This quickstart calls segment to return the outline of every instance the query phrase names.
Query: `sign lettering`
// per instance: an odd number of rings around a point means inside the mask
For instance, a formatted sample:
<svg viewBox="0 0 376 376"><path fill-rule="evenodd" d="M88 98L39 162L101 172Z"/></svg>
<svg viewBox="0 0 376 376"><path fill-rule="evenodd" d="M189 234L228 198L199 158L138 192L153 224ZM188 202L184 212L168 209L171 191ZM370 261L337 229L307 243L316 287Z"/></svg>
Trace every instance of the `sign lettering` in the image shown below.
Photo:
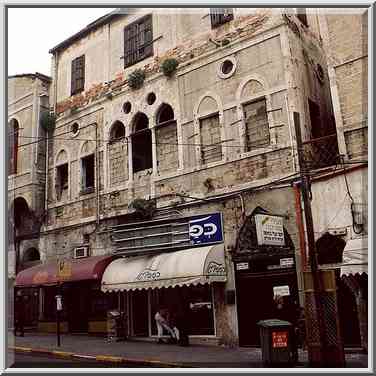
<svg viewBox="0 0 376 376"><path fill-rule="evenodd" d="M272 332L272 347L275 348L284 348L288 346L288 332L286 331L280 331L276 332Z"/></svg>
<svg viewBox="0 0 376 376"><path fill-rule="evenodd" d="M284 234L283 227L283 217L269 215L257 214L255 216L257 235L258 245L269 245L284 246L285 244Z"/></svg>
<svg viewBox="0 0 376 376"><path fill-rule="evenodd" d="M190 242L195 245L198 244L207 244L221 242L223 241L222 226L222 219L220 213L215 213L208 215L200 216L196 216L190 219L189 224L189 230Z"/></svg>
<svg viewBox="0 0 376 376"><path fill-rule="evenodd" d="M142 281L157 280L160 276L160 272L157 270L149 269L145 269L145 270L138 274L138 275L136 278L137 281Z"/></svg>
<svg viewBox="0 0 376 376"><path fill-rule="evenodd" d="M207 270L207 274L210 275L224 275L226 274L225 267L223 264L220 264L213 261L211 261L208 265Z"/></svg>

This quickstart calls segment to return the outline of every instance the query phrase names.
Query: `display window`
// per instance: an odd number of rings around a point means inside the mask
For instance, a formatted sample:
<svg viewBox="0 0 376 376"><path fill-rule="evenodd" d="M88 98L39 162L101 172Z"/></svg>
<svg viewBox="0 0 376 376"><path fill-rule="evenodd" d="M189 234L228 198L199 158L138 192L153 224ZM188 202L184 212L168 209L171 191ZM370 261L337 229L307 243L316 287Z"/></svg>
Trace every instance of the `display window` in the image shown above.
<svg viewBox="0 0 376 376"><path fill-rule="evenodd" d="M199 285L197 286L189 286L170 288L155 289L150 291L151 332L151 335L157 335L157 330L154 318L155 314L159 308L166 308L169 312L171 318L178 312L183 312L184 316L187 321L188 335L215 335L214 318L214 309L212 295L212 289L210 285Z"/></svg>

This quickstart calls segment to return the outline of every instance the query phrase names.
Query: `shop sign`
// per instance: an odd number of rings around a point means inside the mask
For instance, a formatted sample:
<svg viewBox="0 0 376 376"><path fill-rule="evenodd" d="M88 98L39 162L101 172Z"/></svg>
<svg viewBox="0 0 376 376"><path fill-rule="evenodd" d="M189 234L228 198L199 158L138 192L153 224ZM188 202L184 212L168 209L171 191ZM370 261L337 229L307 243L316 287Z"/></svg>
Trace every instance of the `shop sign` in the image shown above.
<svg viewBox="0 0 376 376"><path fill-rule="evenodd" d="M272 332L272 347L275 348L284 348L288 346L288 332L286 331L280 331L276 332Z"/></svg>
<svg viewBox="0 0 376 376"><path fill-rule="evenodd" d="M241 263L237 263L236 266L236 270L245 270L249 269L249 263L247 262L243 262Z"/></svg>
<svg viewBox="0 0 376 376"><path fill-rule="evenodd" d="M262 214L256 214L255 217L257 235L258 245L267 245L284 246L285 244L284 234L283 227L283 218L279 216L266 215Z"/></svg>
<svg viewBox="0 0 376 376"><path fill-rule="evenodd" d="M290 267L294 265L294 259L292 258L284 258L280 259L280 266L283 267Z"/></svg>
<svg viewBox="0 0 376 376"><path fill-rule="evenodd" d="M145 269L145 270L138 274L137 278L136 276L136 281L147 281L156 280L160 277L160 273L158 270L150 269Z"/></svg>
<svg viewBox="0 0 376 376"><path fill-rule="evenodd" d="M278 296L280 297L285 296L289 296L290 294L289 286L287 285L283 286L274 286L273 289L274 297Z"/></svg>
<svg viewBox="0 0 376 376"><path fill-rule="evenodd" d="M216 263L218 262L211 261L208 265L207 270L207 274L210 275L226 275L225 266L222 264Z"/></svg>
<svg viewBox="0 0 376 376"><path fill-rule="evenodd" d="M222 219L221 213L213 213L213 214L197 216L194 217L189 220L189 230L190 242L195 245L202 244L209 244L214 243L223 242Z"/></svg>
<svg viewBox="0 0 376 376"><path fill-rule="evenodd" d="M57 275L59 279L67 279L71 278L72 272L72 267L71 262L70 262L67 260L62 260L58 261L58 271Z"/></svg>
<svg viewBox="0 0 376 376"><path fill-rule="evenodd" d="M47 271L38 271L34 276L32 280L34 284L41 284L47 282L48 280L49 275Z"/></svg>

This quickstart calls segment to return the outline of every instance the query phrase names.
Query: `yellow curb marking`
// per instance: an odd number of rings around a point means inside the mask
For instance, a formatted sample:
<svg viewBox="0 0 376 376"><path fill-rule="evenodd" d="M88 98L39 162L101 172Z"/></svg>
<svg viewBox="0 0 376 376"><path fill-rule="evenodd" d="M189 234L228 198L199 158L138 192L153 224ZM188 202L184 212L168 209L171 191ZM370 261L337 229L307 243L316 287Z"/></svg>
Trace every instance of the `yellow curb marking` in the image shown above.
<svg viewBox="0 0 376 376"><path fill-rule="evenodd" d="M12 347L14 346L10 347L10 349L12 349L16 351L31 352L32 352L32 349L31 348L21 347Z"/></svg>
<svg viewBox="0 0 376 376"><path fill-rule="evenodd" d="M99 355L94 358L99 361L105 361L118 362L122 362L123 360L124 359L120 357L110 356L103 355Z"/></svg>
<svg viewBox="0 0 376 376"><path fill-rule="evenodd" d="M56 355L60 357L70 357L74 354L71 352L56 351L52 351L52 354Z"/></svg>

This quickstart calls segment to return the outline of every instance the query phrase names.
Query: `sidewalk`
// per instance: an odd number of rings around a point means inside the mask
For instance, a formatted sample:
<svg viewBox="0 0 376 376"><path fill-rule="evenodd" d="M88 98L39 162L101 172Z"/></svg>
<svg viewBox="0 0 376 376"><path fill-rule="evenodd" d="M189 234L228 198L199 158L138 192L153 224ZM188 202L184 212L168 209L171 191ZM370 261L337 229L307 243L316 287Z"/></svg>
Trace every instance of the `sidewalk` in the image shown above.
<svg viewBox="0 0 376 376"><path fill-rule="evenodd" d="M192 345L188 347L181 347L177 345L163 344L158 344L154 342L144 342L133 340L107 343L106 338L83 335L76 335L62 334L61 339L61 347L56 346L56 335L50 334L25 333L25 337L15 337L11 333L8 338L8 347L21 352L50 354L57 357L76 358L82 357L98 361L123 363L128 367L136 366L153 367L165 367L236 368L258 368L263 367L260 348L229 348L217 346ZM346 367L357 368L367 367L367 354L346 354ZM308 367L307 358L307 352L299 351L299 363L296 367Z"/></svg>

